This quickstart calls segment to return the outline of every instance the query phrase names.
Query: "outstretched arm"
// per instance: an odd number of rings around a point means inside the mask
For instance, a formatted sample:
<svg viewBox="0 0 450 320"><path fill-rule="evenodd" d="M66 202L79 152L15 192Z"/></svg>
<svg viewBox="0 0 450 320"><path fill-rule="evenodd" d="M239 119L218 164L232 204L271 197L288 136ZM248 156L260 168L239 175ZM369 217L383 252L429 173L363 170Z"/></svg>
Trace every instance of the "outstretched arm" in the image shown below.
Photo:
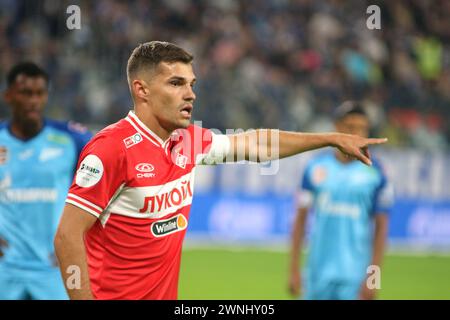
<svg viewBox="0 0 450 320"><path fill-rule="evenodd" d="M97 218L83 210L71 204L66 204L57 232L54 242L55 252L58 259L63 280L70 299L75 300L90 300L94 299L91 291L84 240L84 235L92 226L96 222ZM72 274L80 277L79 281L74 282L72 286L70 284ZM77 270L76 274L73 270ZM75 285L78 282L79 286Z"/></svg>
<svg viewBox="0 0 450 320"><path fill-rule="evenodd" d="M230 150L225 160L229 162L245 160L251 161L260 162L284 158L307 151L329 146L338 148L342 152L350 157L355 158L368 165L371 165L370 156L368 150L369 145L385 143L387 139L364 138L359 136L339 133L306 133L282 131L271 129L260 129L233 135L229 135L230 141Z"/></svg>

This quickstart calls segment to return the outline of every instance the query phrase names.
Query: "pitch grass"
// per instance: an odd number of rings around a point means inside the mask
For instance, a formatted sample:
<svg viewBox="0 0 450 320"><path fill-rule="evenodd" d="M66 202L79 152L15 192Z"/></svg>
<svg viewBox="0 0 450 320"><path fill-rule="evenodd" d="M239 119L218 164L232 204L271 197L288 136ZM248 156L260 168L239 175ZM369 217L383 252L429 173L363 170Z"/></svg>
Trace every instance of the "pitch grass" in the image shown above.
<svg viewBox="0 0 450 320"><path fill-rule="evenodd" d="M287 282L288 256L287 252L260 249L224 248L219 247L216 249L186 248L183 252L180 277L179 299L205 299L209 300L248 299L276 300L281 299L293 299L287 292ZM388 254L385 258L384 266L382 272L382 287L378 295L379 299L450 299L450 256L434 255L402 255Z"/></svg>

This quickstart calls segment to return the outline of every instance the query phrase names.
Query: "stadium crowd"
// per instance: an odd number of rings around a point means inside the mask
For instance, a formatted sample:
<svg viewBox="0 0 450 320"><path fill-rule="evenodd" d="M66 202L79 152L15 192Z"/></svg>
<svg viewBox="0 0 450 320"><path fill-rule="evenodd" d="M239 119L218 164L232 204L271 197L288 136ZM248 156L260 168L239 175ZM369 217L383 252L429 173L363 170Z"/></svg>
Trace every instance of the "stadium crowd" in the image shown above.
<svg viewBox="0 0 450 320"><path fill-rule="evenodd" d="M5 72L15 63L22 60L33 60L49 71L52 79L48 115L88 123L94 130L125 116L131 105L125 74L126 59L137 43L158 39L174 42L191 51L195 55L194 66L199 81L196 85L197 103L194 115L204 126L218 129L237 128L277 127L286 130L319 131L332 129L331 112L341 101L348 99L363 100L375 125L374 133L390 138L390 145L418 147L428 151L447 149L450 143L450 81L450 1L443 0L429 1L411 0L407 1L275 0L251 1L219 0L215 1L195 0L121 1L117 0L79 1L63 1L1 0L0 5L0 63L1 89L5 87ZM66 26L66 7L77 3L81 9L81 30L69 30ZM366 8L377 3L381 9L381 30L368 30ZM0 116L5 116L7 107L1 101Z"/></svg>

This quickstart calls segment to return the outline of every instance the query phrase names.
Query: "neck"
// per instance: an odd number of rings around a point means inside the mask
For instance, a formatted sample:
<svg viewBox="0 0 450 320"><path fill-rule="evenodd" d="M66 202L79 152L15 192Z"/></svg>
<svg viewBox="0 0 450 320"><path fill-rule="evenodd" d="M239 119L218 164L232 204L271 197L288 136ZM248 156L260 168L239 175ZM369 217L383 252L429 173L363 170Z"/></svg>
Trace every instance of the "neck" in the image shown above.
<svg viewBox="0 0 450 320"><path fill-rule="evenodd" d="M141 121L152 131L159 137L164 141L165 141L169 138L173 131L174 130L168 130L163 127L158 120L150 110L150 106L146 105L135 105L134 111L136 115L139 119Z"/></svg>
<svg viewBox="0 0 450 320"><path fill-rule="evenodd" d="M336 149L335 154L336 158L342 163L346 164L352 162L353 160L349 158L344 154L341 151L337 150Z"/></svg>
<svg viewBox="0 0 450 320"><path fill-rule="evenodd" d="M36 122L30 122L28 123L14 119L13 119L11 123L11 131L13 135L22 140L27 140L32 138L36 136L41 130L43 126L43 120L41 119L40 121Z"/></svg>

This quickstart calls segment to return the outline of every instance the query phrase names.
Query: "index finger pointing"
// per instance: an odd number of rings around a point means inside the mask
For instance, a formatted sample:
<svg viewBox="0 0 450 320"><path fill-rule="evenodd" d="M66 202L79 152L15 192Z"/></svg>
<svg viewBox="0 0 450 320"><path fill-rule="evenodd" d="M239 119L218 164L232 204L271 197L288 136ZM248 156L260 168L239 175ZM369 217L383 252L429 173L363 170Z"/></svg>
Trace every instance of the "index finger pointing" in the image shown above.
<svg viewBox="0 0 450 320"><path fill-rule="evenodd" d="M386 138L368 138L366 141L366 145L382 144L387 142L389 140Z"/></svg>

